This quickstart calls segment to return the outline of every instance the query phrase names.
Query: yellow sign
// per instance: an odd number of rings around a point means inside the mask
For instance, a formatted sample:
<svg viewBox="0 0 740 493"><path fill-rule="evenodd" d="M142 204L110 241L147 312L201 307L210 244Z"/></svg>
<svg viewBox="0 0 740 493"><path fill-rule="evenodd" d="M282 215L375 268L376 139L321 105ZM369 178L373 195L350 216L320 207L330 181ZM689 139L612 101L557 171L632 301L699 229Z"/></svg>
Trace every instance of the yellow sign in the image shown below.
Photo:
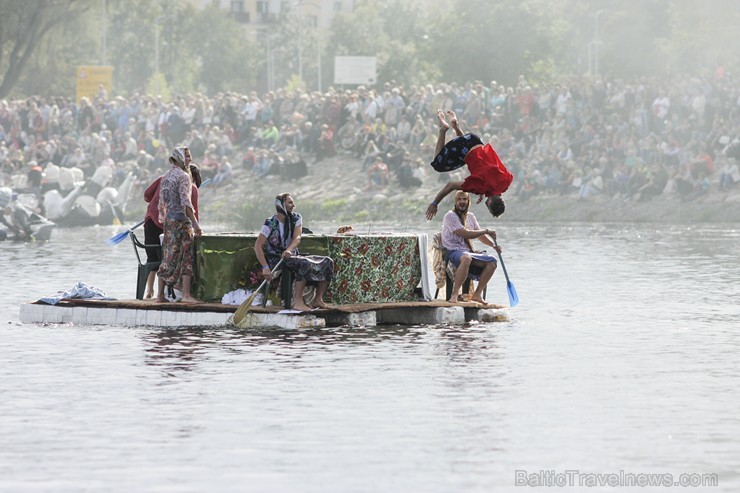
<svg viewBox="0 0 740 493"><path fill-rule="evenodd" d="M112 78L113 66L78 66L76 79L77 83L77 89L76 100L78 104L83 96L93 99L98 95L101 85L109 96L112 88Z"/></svg>

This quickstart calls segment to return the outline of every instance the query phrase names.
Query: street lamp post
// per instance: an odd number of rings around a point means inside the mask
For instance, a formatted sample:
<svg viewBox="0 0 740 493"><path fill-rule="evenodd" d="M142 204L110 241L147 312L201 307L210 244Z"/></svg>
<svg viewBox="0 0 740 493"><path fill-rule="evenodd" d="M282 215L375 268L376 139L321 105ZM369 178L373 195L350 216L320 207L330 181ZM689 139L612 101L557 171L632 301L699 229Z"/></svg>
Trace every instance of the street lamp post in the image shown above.
<svg viewBox="0 0 740 493"><path fill-rule="evenodd" d="M608 11L607 9L600 9L595 13L594 18L594 40L593 44L594 72L594 76L598 76L599 72L599 43L600 45L599 36L599 16L604 13Z"/></svg>
<svg viewBox="0 0 740 493"><path fill-rule="evenodd" d="M158 21L155 25L155 73L158 74L159 72L159 26Z"/></svg>
<svg viewBox="0 0 740 493"><path fill-rule="evenodd" d="M159 74L160 66L159 46L160 28L160 23L163 19L163 15L155 19L155 73Z"/></svg>
<svg viewBox="0 0 740 493"><path fill-rule="evenodd" d="M102 0L102 61L102 65L106 65L107 59L107 9L106 0Z"/></svg>
<svg viewBox="0 0 740 493"><path fill-rule="evenodd" d="M297 5L299 10L298 23L298 73L299 79L303 84L303 80L302 47L302 35L303 13L302 8L303 2L299 1Z"/></svg>
<svg viewBox="0 0 740 493"><path fill-rule="evenodd" d="M302 42L303 35L303 5L305 4L313 7L321 11L321 6L318 4L302 0L298 0L294 5L298 8L298 34L297 38L298 50L298 75L301 82L303 82ZM317 22L316 27L317 59L318 66L317 69L317 87L320 92L322 85L321 62L321 46L318 32L319 32L318 20Z"/></svg>
<svg viewBox="0 0 740 493"><path fill-rule="evenodd" d="M320 37L317 32L316 40L317 46L317 60L318 64L317 71L318 71L317 78L317 90L322 93L322 69L321 46L321 42Z"/></svg>

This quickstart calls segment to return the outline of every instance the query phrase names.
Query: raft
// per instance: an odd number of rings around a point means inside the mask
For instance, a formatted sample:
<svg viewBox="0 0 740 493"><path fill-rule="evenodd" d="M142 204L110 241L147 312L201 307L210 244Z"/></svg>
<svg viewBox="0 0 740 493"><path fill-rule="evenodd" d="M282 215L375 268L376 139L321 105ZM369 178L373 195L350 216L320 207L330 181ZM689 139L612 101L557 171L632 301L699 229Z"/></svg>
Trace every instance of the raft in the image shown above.
<svg viewBox="0 0 740 493"><path fill-rule="evenodd" d="M379 325L460 325L473 322L504 322L509 320L508 308L497 305L480 305L476 303L462 303L454 304L442 300L384 303L375 304L365 303L332 306L328 309L313 310L309 312L291 312L275 306L254 306L239 326L246 328L266 328L303 329L333 327L371 327ZM150 300L102 300L68 299L53 305L37 302L23 304L20 308L20 318L22 323L45 324L97 325L132 327L148 326L161 327L221 327L230 325L229 319L238 307L216 303L156 303Z"/></svg>
<svg viewBox="0 0 740 493"><path fill-rule="evenodd" d="M386 233L370 235L304 235L301 244L302 253L329 255L335 262L334 276L324 298L331 308L300 312L283 305L274 289L265 293L265 303L253 305L239 324L239 328L278 327L288 329L301 329L331 327L370 327L378 325L430 325L509 321L508 309L500 305L470 302L453 304L433 297L431 285L433 276L428 266L428 235ZM196 240L194 284L192 290L201 303L157 303L152 300L142 300L145 279L149 269L157 267L142 263L140 252L142 246L131 231L131 236L139 263L136 298L123 300L67 298L52 305L39 301L24 304L19 308L22 323L126 326L187 327L219 327L233 325L233 315L240 306L221 303L225 294L237 289L250 289L248 284L261 267L254 254L255 234L234 234L204 235Z"/></svg>

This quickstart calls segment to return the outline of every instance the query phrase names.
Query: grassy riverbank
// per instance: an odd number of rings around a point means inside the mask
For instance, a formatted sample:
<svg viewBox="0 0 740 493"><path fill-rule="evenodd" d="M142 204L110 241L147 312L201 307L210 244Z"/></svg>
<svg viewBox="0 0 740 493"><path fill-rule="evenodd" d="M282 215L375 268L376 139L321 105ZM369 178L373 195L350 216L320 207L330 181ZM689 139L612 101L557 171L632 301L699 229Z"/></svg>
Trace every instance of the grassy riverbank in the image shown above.
<svg viewBox="0 0 740 493"><path fill-rule="evenodd" d="M205 221L232 224L239 230L257 230L264 218L273 212L272 201L279 192L289 191L294 195L300 212L310 220L340 224L351 224L361 232L363 223L374 222L405 223L412 229L424 223L424 212L428 204L442 185L436 172L430 171L421 187L414 189L401 189L393 179L384 191L366 191L367 177L361 170L361 162L346 156L338 156L315 164L309 163L309 175L294 181L286 181L275 175L269 175L261 179L255 179L247 172L235 166L233 179L220 188L206 187L201 192L201 212ZM740 188L728 193L718 191L714 183L709 194L688 202L674 196L658 196L647 202L597 196L583 201L571 196L537 196L525 201L509 194L504 194L507 204L507 212L496 222L576 222L583 221L606 222L659 222L663 223L740 222ZM483 205L474 205L472 209L482 223L490 218ZM449 196L440 206L440 212L451 207L452 201Z"/></svg>

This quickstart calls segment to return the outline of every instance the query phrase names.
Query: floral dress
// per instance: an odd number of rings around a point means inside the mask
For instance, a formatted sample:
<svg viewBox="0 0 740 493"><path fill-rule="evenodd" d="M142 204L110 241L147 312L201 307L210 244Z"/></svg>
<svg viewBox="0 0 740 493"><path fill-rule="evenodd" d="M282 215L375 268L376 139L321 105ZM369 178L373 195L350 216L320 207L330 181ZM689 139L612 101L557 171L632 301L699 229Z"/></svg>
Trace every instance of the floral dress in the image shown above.
<svg viewBox="0 0 740 493"><path fill-rule="evenodd" d="M314 255L302 255L296 250L291 252L293 256L285 260L284 264L294 275L297 281L317 282L324 281L331 281L334 275L334 261L329 257ZM266 220L260 232L267 238L264 247L266 259L272 270L278 263L283 253L292 240L292 230L284 234L283 229L291 229L288 225L284 225L278 220L277 214ZM293 212L290 223L296 226L303 224L300 214Z"/></svg>
<svg viewBox="0 0 740 493"><path fill-rule="evenodd" d="M174 164L163 177L160 184L159 215L164 227L164 236L162 246L162 260L158 272L159 277L163 280L166 285L182 289L182 276L193 276L194 264L194 246L193 242L194 234L191 221L185 213L185 208L188 207L194 210L191 200L192 185L188 174Z"/></svg>

